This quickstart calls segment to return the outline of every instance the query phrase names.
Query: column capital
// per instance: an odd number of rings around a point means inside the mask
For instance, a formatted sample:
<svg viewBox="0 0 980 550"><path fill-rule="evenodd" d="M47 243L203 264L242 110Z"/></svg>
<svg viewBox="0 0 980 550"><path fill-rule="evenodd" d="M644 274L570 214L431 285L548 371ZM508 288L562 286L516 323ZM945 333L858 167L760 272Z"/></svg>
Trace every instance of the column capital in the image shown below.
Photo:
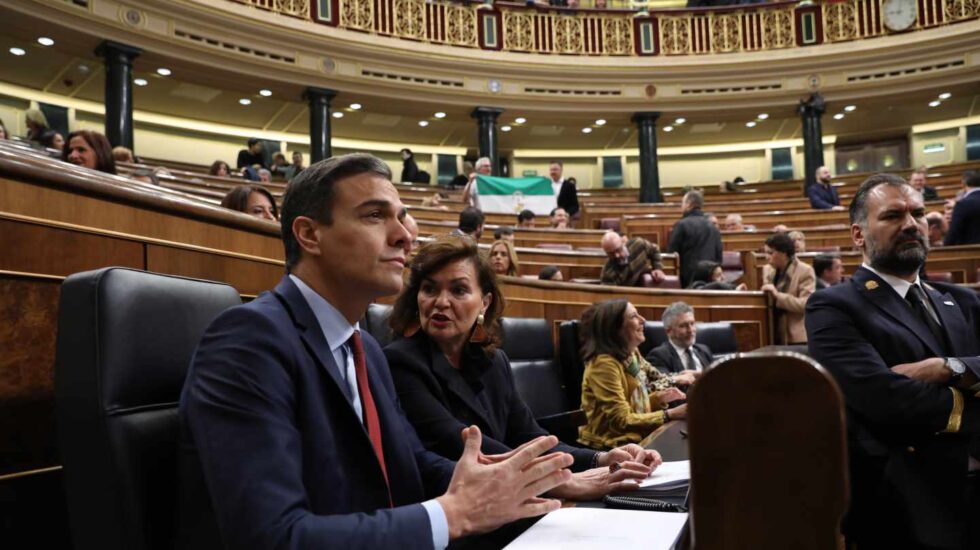
<svg viewBox="0 0 980 550"><path fill-rule="evenodd" d="M647 111L645 112L639 112L635 113L631 118L632 122L639 124L640 123L654 123L658 120L662 113L653 111Z"/></svg>
<svg viewBox="0 0 980 550"><path fill-rule="evenodd" d="M798 108L799 115L808 116L816 116L818 117L826 112L826 104L824 98L819 92L815 92L806 99L800 100Z"/></svg>
<svg viewBox="0 0 980 550"><path fill-rule="evenodd" d="M336 90L319 87L306 87L302 95L302 99L309 101L310 100L314 100L325 99L328 103L337 96L338 92Z"/></svg>
<svg viewBox="0 0 980 550"><path fill-rule="evenodd" d="M504 109L492 107L476 107L471 113L471 117L475 119L488 119L495 121L504 111Z"/></svg>
<svg viewBox="0 0 980 550"><path fill-rule="evenodd" d="M142 49L117 42L109 40L103 40L97 47L94 52L98 56L105 58L108 61L112 56L118 60L131 63L131 61L142 53Z"/></svg>

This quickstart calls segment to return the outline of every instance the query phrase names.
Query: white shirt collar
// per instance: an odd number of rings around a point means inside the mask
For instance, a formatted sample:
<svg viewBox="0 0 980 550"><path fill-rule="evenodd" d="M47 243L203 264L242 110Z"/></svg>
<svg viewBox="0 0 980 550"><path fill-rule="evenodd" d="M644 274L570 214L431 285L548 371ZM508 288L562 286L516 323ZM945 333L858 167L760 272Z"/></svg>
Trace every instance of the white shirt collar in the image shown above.
<svg viewBox="0 0 980 550"><path fill-rule="evenodd" d="M339 311L315 291L293 274L289 274L290 279L294 282L312 310L331 350L335 354L338 349L347 343L355 330L359 330L359 323L355 323L353 327Z"/></svg>
<svg viewBox="0 0 980 550"><path fill-rule="evenodd" d="M922 288L918 273L917 273L914 281L910 282L892 275L882 273L876 270L866 263L861 266L877 275L892 287L899 296L904 300L910 288L914 285L918 285Z"/></svg>

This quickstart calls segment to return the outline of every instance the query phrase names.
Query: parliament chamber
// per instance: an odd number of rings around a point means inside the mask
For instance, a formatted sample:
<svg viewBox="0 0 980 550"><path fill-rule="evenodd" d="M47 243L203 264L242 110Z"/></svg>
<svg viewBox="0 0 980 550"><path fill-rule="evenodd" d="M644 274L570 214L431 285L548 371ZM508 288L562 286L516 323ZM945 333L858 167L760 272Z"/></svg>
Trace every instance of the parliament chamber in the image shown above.
<svg viewBox="0 0 980 550"><path fill-rule="evenodd" d="M559 181L575 180L576 201L570 228L551 227L549 209L537 210L532 227L517 226L523 195L508 209L486 208L478 247L489 255L498 230L512 232L516 272L497 276L504 299L502 349L510 356L518 389L540 424L577 435L583 377L577 324L595 303L625 298L647 322L644 352L670 341L660 318L675 301L693 306L700 336L721 360L692 391L688 424L666 424L643 443L685 459L690 431L693 548L843 548L840 522L855 480L848 480L845 409L848 392L796 342L779 341L785 314L767 287L768 239L781 232L802 231L801 265L839 257L845 283L867 264L847 209L873 173L927 176L926 212L954 212L971 175L980 170L980 4L970 0L807 0L711 5L666 1L525 2L454 0L8 0L0 8L7 30L0 39L0 379L0 545L11 548L170 548L174 494L158 502L147 495L174 483L175 472L145 470L154 460L108 451L106 469L125 471L100 495L72 493L62 441L85 439L64 432L63 396L73 391L54 375L69 362L64 304L97 307L62 295L62 285L71 275L114 267L166 276L160 288L200 280L228 286L182 307L220 310L275 288L287 269L280 223L228 207L227 196L242 184L261 185L279 210L291 179L318 161L350 153L370 153L389 165L399 197L418 229L412 252L455 231L472 198L463 191L478 160L489 159L488 177L517 181L550 178L557 200ZM681 286L683 252L669 249L692 190L701 193L704 214L718 218L724 291ZM629 287L600 284L611 258L603 244L609 230L657 245L664 279ZM980 242L942 246L940 238L919 270L924 278L980 293ZM88 168L70 159L79 131L92 131L132 153L109 170ZM384 345L392 338L384 322L395 296L382 296L367 311L360 325ZM806 194L826 165L841 208L815 210ZM98 544L97 524L79 526L88 499L92 506L127 507L100 513L115 531ZM142 338L169 329L157 319L128 319ZM96 425L90 435L94 448L119 435ZM797 517L788 512L808 497L823 502ZM261 144L262 169L246 160L254 141ZM779 423L763 406L768 403L788 407ZM97 403L105 419L114 416L116 403ZM565 280L538 279L554 265ZM737 501L756 490L760 501L741 507ZM718 458L741 445L747 450L729 461ZM719 472L767 470L731 479ZM806 481L787 462L814 471ZM766 515L783 523L766 534Z"/></svg>

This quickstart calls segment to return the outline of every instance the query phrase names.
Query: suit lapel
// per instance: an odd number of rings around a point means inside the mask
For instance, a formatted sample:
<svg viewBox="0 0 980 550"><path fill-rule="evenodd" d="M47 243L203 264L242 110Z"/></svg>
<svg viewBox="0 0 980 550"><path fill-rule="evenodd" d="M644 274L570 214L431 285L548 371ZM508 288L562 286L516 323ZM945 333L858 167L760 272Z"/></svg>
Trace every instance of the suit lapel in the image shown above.
<svg viewBox="0 0 980 550"><path fill-rule="evenodd" d="M952 356L959 356L968 354L957 349L957 343L969 341L968 327L953 297L946 293L942 293L928 284L924 284L928 296L939 317L947 338L948 353Z"/></svg>
<svg viewBox="0 0 980 550"><path fill-rule="evenodd" d="M668 339L667 345L670 356L675 368L672 368L671 370L678 373L684 371L684 362L672 344Z"/></svg>
<svg viewBox="0 0 980 550"><path fill-rule="evenodd" d="M488 426L492 427L497 431L497 427L487 415L485 409L480 403L472 389L467 383L461 374L450 364L448 360L435 344L430 342L430 346L433 371L451 393L457 397Z"/></svg>
<svg viewBox="0 0 980 550"><path fill-rule="evenodd" d="M867 299L877 308L903 325L911 332L937 357L943 356L942 345L937 342L930 329L919 319L905 300L885 281L867 269L860 267L850 281L857 287L858 293Z"/></svg>

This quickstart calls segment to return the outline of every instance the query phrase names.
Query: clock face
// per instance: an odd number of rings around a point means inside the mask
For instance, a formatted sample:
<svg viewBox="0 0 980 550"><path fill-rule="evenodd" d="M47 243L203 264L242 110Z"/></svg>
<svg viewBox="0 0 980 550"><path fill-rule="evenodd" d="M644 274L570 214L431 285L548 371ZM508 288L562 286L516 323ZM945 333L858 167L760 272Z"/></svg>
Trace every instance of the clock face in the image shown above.
<svg viewBox="0 0 980 550"><path fill-rule="evenodd" d="M884 0L882 7L882 17L884 25L889 29L895 31L900 31L908 29L914 25L917 19L917 0Z"/></svg>

